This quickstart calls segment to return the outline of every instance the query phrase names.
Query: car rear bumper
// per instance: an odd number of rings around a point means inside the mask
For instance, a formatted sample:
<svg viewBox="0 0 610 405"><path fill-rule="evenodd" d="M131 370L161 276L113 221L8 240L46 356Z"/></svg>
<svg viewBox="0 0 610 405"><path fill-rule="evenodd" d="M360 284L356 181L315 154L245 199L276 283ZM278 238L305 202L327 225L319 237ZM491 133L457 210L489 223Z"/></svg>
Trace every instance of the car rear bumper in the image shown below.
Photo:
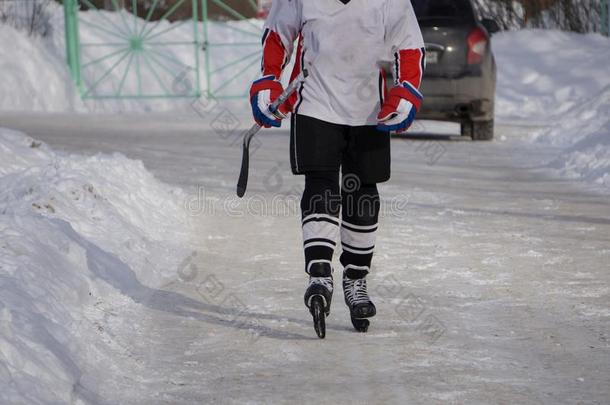
<svg viewBox="0 0 610 405"><path fill-rule="evenodd" d="M458 78L434 78L424 77L421 89L424 99L421 110L418 114L418 118L457 121L471 120L478 121L485 121L493 119L494 111L495 80L488 78L484 76L469 76Z"/></svg>

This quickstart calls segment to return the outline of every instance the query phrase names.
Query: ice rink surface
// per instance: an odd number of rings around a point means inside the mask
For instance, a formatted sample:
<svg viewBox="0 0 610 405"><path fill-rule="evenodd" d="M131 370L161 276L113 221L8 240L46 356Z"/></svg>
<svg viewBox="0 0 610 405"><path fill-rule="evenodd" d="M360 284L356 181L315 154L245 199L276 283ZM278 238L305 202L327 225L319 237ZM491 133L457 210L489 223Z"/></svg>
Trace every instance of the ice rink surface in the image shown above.
<svg viewBox="0 0 610 405"><path fill-rule="evenodd" d="M96 369L86 370L82 383L87 393L75 402L141 404L245 403L472 404L607 404L610 396L610 197L583 184L555 177L545 166L561 152L558 148L522 142L530 127L498 124L496 141L485 143L434 134L456 128L420 122L415 129L422 134L392 140L393 176L379 188L384 201L374 267L368 286L379 311L367 335L353 332L338 281L325 340L317 339L302 300L305 284L297 202L303 179L289 174L287 130L262 132L255 145L247 200L239 202L233 197L241 153L238 137L217 117L37 115L1 115L1 126L19 129L59 150L83 154L119 152L144 162L147 169L164 182L180 186L192 196L187 202L196 228L190 248L192 253L170 283L148 289L150 296L129 312L109 310L101 325L102 338L117 347L111 361L117 367L98 379ZM339 281L341 272L337 264L334 280ZM242 117L241 128L249 123Z"/></svg>

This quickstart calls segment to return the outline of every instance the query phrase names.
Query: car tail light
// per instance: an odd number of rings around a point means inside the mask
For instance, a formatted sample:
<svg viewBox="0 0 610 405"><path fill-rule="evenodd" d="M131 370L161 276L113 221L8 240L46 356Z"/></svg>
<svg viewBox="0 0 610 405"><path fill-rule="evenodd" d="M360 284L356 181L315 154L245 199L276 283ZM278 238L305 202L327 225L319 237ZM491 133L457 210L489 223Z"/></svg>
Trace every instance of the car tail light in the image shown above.
<svg viewBox="0 0 610 405"><path fill-rule="evenodd" d="M470 33L467 39L468 47L468 53L467 64L477 64L481 63L485 54L487 46L488 40L488 36L486 32L482 29L477 27Z"/></svg>

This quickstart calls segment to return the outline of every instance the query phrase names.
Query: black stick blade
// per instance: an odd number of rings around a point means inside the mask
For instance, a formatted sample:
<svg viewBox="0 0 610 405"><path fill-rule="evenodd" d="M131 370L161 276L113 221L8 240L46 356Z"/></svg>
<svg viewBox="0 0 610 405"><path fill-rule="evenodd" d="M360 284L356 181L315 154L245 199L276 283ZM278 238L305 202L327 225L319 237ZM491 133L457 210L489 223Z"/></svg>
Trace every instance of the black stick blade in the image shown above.
<svg viewBox="0 0 610 405"><path fill-rule="evenodd" d="M242 154L242 160L240 172L236 191L238 197L242 198L245 194L247 187L249 172L249 148L244 144Z"/></svg>

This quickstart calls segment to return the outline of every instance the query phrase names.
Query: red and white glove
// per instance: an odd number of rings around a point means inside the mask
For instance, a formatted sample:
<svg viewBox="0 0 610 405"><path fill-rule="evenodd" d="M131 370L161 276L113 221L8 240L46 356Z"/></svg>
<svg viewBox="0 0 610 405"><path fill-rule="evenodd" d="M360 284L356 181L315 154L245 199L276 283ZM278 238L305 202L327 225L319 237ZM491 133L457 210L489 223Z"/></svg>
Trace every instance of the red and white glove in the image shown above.
<svg viewBox="0 0 610 405"><path fill-rule="evenodd" d="M277 111L271 111L271 104L280 97L284 90L282 84L273 75L269 75L255 81L252 85L250 91L250 99L254 120L261 126L266 128L273 127L280 127L282 118L283 120L289 111L289 106L285 103L278 108Z"/></svg>
<svg viewBox="0 0 610 405"><path fill-rule="evenodd" d="M390 90L378 115L378 123L377 130L384 132L404 132L411 126L415 118L416 114L420 108L423 97L420 92L416 89L408 82L404 82L402 86L396 86Z"/></svg>

